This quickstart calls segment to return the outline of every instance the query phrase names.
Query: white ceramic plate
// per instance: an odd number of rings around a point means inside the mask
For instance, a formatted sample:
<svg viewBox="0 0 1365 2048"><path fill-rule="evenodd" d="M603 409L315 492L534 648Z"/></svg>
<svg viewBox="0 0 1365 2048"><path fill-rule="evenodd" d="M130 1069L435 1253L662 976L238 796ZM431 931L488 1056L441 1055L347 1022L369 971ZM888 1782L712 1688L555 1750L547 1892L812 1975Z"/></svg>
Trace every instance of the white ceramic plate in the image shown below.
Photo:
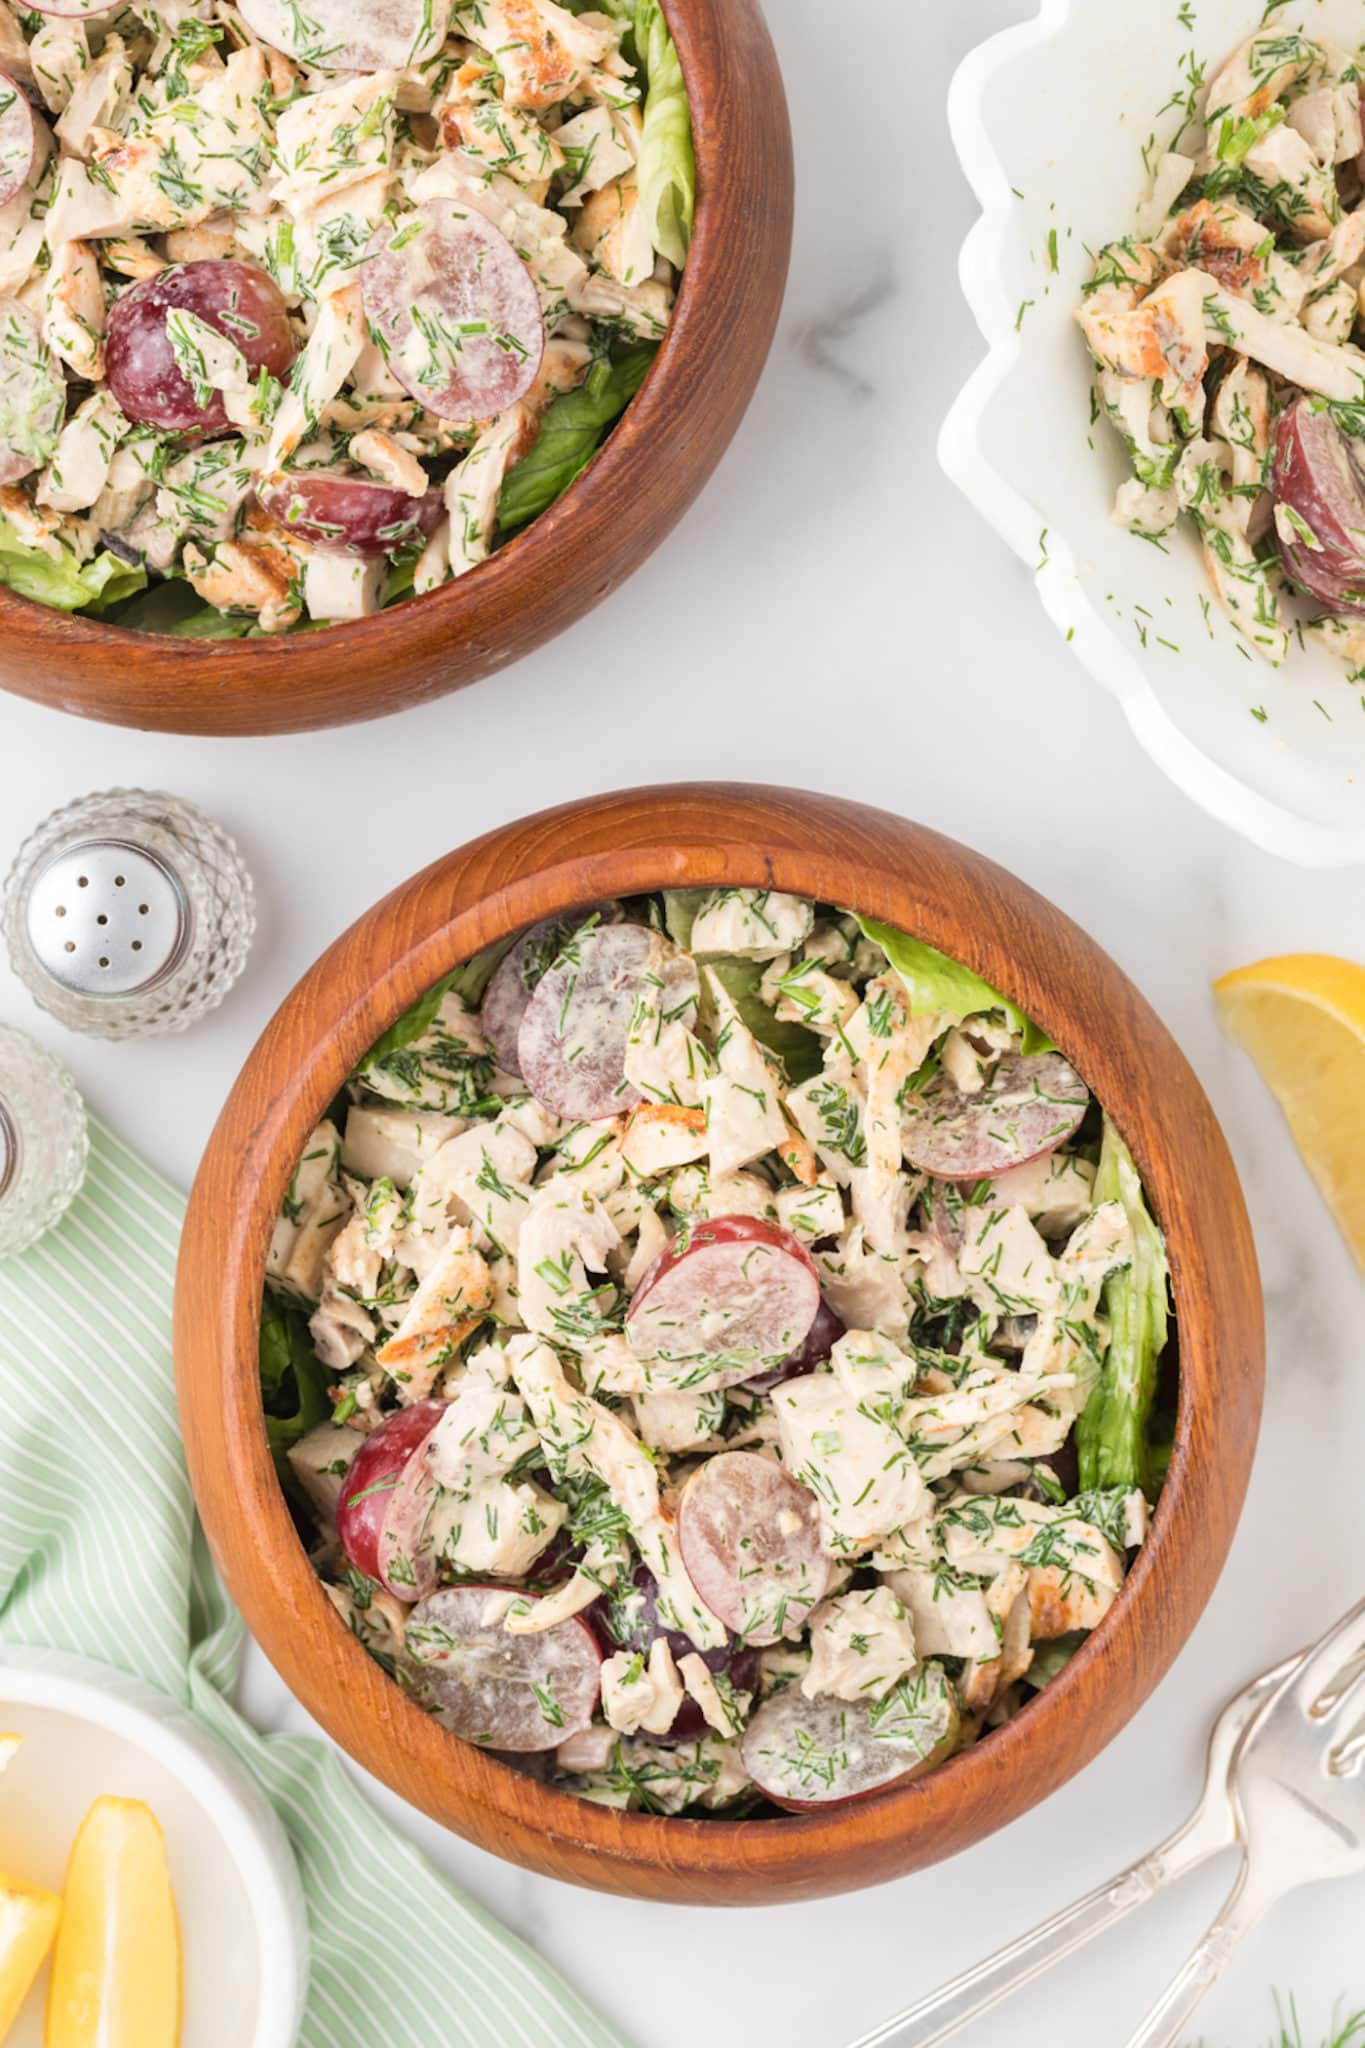
<svg viewBox="0 0 1365 2048"><path fill-rule="evenodd" d="M1095 248L1130 231L1146 183L1140 150L1152 132L1167 147L1182 118L1159 108L1189 87L1191 63L1216 64L1259 24L1263 0L1084 0L1043 0L1037 18L994 37L964 60L950 88L950 125L959 157L984 211L961 252L961 282L990 351L945 422L939 456L951 478L1034 571L1042 604L1091 675L1118 696L1142 745L1180 787L1212 814L1266 849L1310 866L1365 861L1365 690L1323 651L1295 649L1279 671L1244 653L1240 639L1215 611L1207 624L1200 599L1208 594L1196 542L1182 530L1168 537L1166 554L1109 523L1114 490L1129 472L1121 447L1105 420L1090 425L1090 360L1072 315ZM1290 0L1274 21L1355 48L1365 31L1361 0Z"/></svg>
<svg viewBox="0 0 1365 2048"><path fill-rule="evenodd" d="M181 1710L117 1672L52 1653L25 1651L0 1655L0 1730L24 1735L24 1746L0 1781L0 1869L59 1892L70 1845L88 1806L102 1793L141 1798L151 1806L164 1828L181 1921L185 1964L185 2021L182 2048L294 2048L306 1989L307 1934L304 1906L290 1847L271 1808L235 1763ZM45 1967L5 2048L41 2048L48 1971Z"/></svg>

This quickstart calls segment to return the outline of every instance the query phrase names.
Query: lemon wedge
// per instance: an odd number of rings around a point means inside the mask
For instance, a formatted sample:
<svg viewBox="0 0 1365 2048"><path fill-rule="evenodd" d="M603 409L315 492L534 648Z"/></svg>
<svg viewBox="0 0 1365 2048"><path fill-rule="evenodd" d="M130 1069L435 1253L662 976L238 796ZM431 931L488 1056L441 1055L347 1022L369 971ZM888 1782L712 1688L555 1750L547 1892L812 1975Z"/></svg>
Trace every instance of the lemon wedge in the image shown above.
<svg viewBox="0 0 1365 2048"><path fill-rule="evenodd" d="M1300 954L1269 959L1227 974L1214 984L1215 1001L1225 1030L1250 1055L1284 1111L1297 1146L1361 1268L1365 1271L1365 967L1330 955Z"/></svg>
<svg viewBox="0 0 1365 2048"><path fill-rule="evenodd" d="M57 1895L0 1875L0 2043L8 2036L54 1940L62 1905Z"/></svg>
<svg viewBox="0 0 1365 2048"><path fill-rule="evenodd" d="M47 2013L45 2048L178 2048L181 2028L181 1950L179 1926L162 1830L152 1811L141 1801L105 1796L96 1800L80 1827L68 1863Z"/></svg>

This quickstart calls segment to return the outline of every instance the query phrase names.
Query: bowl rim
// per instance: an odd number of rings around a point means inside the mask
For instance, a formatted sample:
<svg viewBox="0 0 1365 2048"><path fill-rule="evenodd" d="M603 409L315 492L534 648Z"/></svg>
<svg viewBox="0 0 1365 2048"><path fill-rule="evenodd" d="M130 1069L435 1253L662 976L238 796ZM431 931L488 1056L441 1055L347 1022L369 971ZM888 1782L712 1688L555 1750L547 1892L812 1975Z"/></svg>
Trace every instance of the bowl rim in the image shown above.
<svg viewBox="0 0 1365 2048"><path fill-rule="evenodd" d="M985 424L1021 353L1017 303L1009 303L1004 283L1005 251L1018 236L1017 193L987 116L987 95L1016 59L1059 39L1080 8L1103 0L1039 0L1034 14L987 37L963 58L949 83L948 122L955 153L980 210L958 253L959 285L988 350L955 398L940 428L937 451L943 472L1030 571L1038 600L1084 672L1116 699L1138 744L1183 794L1220 823L1271 854L1311 869L1349 866L1365 859L1365 825L1322 824L1250 786L1180 728L1152 685L1143 663L1085 591L1073 541L992 463L985 450Z"/></svg>
<svg viewBox="0 0 1365 2048"><path fill-rule="evenodd" d="M239 1876L251 1916L258 1957L260 1989L256 2029L246 2048L293 2048L308 1986L306 1911L293 1854L276 1815L238 1762L178 1703L125 1672L60 1651L0 1648L0 1702L46 1708L125 1740L178 1780L223 1844Z"/></svg>
<svg viewBox="0 0 1365 2048"><path fill-rule="evenodd" d="M1259 1418L1264 1359L1259 1282L1242 1192L1214 1114L1181 1051L1123 972L1061 913L983 856L885 813L809 793L713 783L612 793L534 815L447 855L383 899L328 950L285 1000L245 1066L208 1146L190 1201L176 1299L176 1354L182 1421L200 1511L220 1566L265 1652L311 1713L366 1767L445 1824L530 1867L629 1894L723 1903L815 1895L879 1880L967 1846L1070 1778L1137 1711L1195 1624L1223 1565L1246 1487ZM1061 1674L1023 1714L927 1776L850 1806L770 1820L693 1820L613 1812L532 1780L449 1737L386 1679L333 1610L293 1528L269 1457L255 1361L268 1233L306 1137L359 1057L421 991L483 946L561 907L653 888L747 883L848 903L952 952L1017 1001L1067 1050L1082 1003L1049 979L1058 966L1090 975L1122 1040L1115 1050L1092 1040L1076 1060L1123 1129L1169 1242L1182 1364L1175 1449L1151 1533L1111 1612ZM1218 1243L1194 1227L1195 1203L1167 1153L1188 1152L1197 1165L1188 1187L1218 1191ZM307 1610L346 1698L277 1623L286 1608L296 1628ZM1149 1063L1161 1070L1164 1093L1136 1117L1124 1075ZM348 977L376 951L386 963L368 987L348 993ZM974 918L974 940L963 943L962 910ZM1030 956L1007 971L1025 933ZM355 1711L369 1690L372 1728Z"/></svg>
<svg viewBox="0 0 1365 2048"><path fill-rule="evenodd" d="M383 716L490 673L571 626L648 558L706 483L743 415L773 340L790 254L794 184L790 122L783 81L758 0L664 0L689 93L697 170L697 206L689 253L670 320L644 382L584 471L550 507L467 576L364 619L253 639L201 640L145 632L50 608L0 583L0 688L107 722L228 735L311 729ZM335 677L361 670L370 686L399 649L447 664L467 652L470 672L382 701L313 713L278 703L301 675ZM696 465L660 520L632 539L629 557L570 579L619 527L619 497L641 502L671 438ZM754 134L770 183L763 209L752 209L730 171L740 122ZM157 693L169 684L222 692L225 704L162 718ZM118 670L125 701L102 711L98 695L110 676L89 680L102 661L111 670L136 648L135 674ZM90 666L54 691L47 672L65 659ZM13 673L15 646L28 641L45 666L36 679L29 649ZM732 380L693 375L695 364L723 362ZM748 236L759 248L736 270L735 248ZM741 93L737 81L741 56L750 68L754 89ZM230 709L237 694L256 702L249 718ZM731 279L723 300L714 283L718 273Z"/></svg>

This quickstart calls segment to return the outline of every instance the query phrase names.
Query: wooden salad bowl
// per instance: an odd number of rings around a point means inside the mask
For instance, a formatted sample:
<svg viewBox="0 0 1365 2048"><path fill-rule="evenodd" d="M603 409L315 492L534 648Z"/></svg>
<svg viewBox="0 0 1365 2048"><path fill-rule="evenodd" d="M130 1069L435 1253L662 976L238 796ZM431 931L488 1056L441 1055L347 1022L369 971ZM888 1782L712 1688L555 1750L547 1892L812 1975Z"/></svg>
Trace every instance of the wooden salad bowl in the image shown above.
<svg viewBox="0 0 1365 2048"><path fill-rule="evenodd" d="M392 714L477 681L521 658L583 617L643 564L691 505L726 451L755 389L776 329L788 269L794 205L792 140L781 74L758 0L665 0L693 111L698 186L695 231L673 319L643 387L585 474L536 522L468 576L365 620L278 637L209 642L136 632L60 613L0 587L0 687L59 709L112 724L199 735L243 736L315 729Z"/></svg>
<svg viewBox="0 0 1365 2048"><path fill-rule="evenodd" d="M192 1478L211 1547L249 1626L292 1691L348 1753L407 1800L478 1845L544 1874L627 1895L684 1903L753 1904L828 1894L885 1880L961 1850L1022 1814L1078 1772L1138 1710L1190 1634L1223 1566L1241 1507L1257 1433L1264 1373L1262 1301L1248 1218L1230 1154L1199 1083L1174 1040L1120 969L1066 917L997 865L937 834L879 811L823 796L736 785L682 785L596 797L510 824L449 855L391 893L330 948L284 1001L250 1057L211 1138L190 1201L177 1284L175 1338L180 1407ZM1170 1249L1182 1375L1175 1450L1152 1529L1116 1606L1059 1677L1015 1719L925 1778L822 1814L730 1821L625 1815L541 1784L450 1736L384 1675L337 1617L307 1559L271 1465L258 1382L257 1339L267 1241L308 1135L366 1049L432 984L492 940L572 906L656 888L764 885L854 908L906 929L971 965L1050 1032L1116 1120L1133 1153Z"/></svg>

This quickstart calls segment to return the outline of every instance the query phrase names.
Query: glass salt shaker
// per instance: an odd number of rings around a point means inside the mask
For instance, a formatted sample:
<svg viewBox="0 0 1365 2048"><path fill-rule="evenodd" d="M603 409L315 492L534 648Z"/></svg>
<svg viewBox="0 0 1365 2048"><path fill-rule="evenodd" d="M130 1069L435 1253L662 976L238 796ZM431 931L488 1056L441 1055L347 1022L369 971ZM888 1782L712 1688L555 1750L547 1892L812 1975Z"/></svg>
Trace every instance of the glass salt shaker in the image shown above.
<svg viewBox="0 0 1365 2048"><path fill-rule="evenodd" d="M182 1030L219 1004L242 970L255 925L253 886L234 844L220 828L187 802L161 792L115 790L86 796L53 814L21 847L5 885L0 915L11 964L39 1005L72 1030L109 1039L144 1037Z"/></svg>
<svg viewBox="0 0 1365 2048"><path fill-rule="evenodd" d="M87 1121L83 1105L67 1069L26 1036L0 1025L0 1259L25 1250L56 1224L77 1194L84 1178L88 1151Z"/></svg>

